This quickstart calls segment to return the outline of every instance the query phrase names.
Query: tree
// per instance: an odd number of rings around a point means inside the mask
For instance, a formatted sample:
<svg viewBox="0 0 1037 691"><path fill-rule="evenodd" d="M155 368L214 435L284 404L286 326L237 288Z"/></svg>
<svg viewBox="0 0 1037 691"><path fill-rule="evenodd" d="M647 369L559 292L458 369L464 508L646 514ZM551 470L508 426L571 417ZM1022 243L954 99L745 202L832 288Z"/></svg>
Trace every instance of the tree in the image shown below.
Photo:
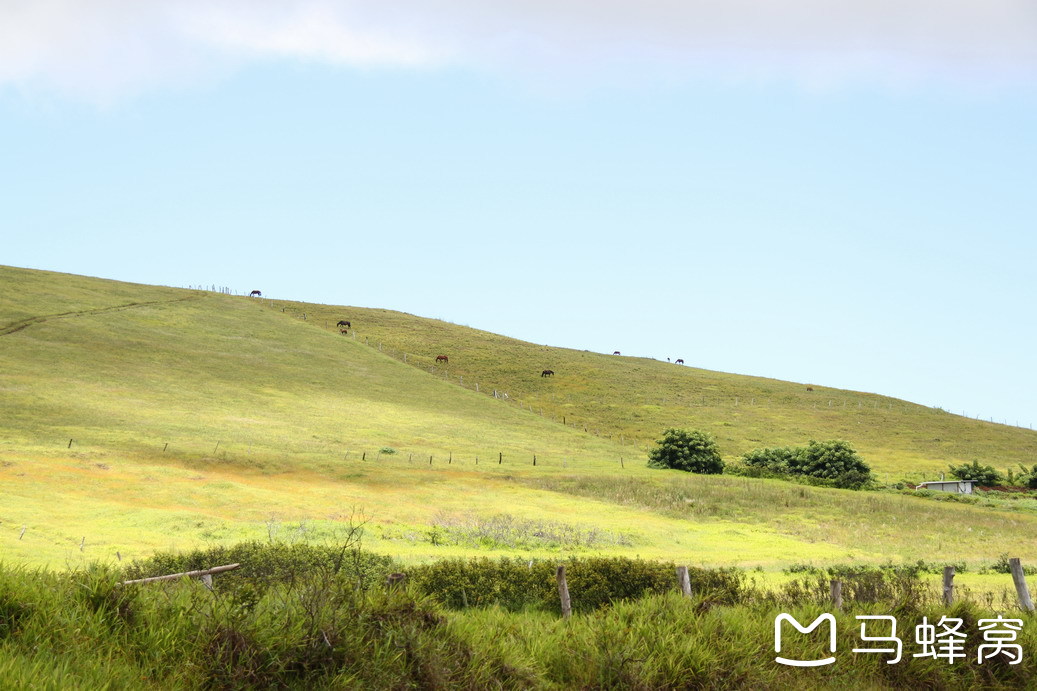
<svg viewBox="0 0 1037 691"><path fill-rule="evenodd" d="M959 466L949 465L949 470L952 475L962 480L970 480L980 485L987 486L998 485L1003 482L1003 476L991 466L984 466L979 464L978 460L974 460L971 464L963 464Z"/></svg>
<svg viewBox="0 0 1037 691"><path fill-rule="evenodd" d="M860 457L848 442L840 440L830 440L821 442L810 441L801 456L802 467L797 471L818 478L836 480L848 474L862 474L870 478L870 468Z"/></svg>
<svg viewBox="0 0 1037 691"><path fill-rule="evenodd" d="M648 466L654 468L668 468L703 474L719 474L723 472L724 464L715 441L711 436L701 431L671 428L664 431L663 436L649 453Z"/></svg>

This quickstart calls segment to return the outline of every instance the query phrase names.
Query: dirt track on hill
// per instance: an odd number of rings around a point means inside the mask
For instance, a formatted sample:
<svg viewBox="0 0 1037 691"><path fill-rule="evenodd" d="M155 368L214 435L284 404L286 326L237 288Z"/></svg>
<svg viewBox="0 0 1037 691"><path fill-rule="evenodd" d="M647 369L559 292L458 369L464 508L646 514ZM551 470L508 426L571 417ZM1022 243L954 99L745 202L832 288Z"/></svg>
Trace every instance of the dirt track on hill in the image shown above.
<svg viewBox="0 0 1037 691"><path fill-rule="evenodd" d="M101 314L154 305L165 304L197 299L196 295L176 299L144 302L134 302L109 307L52 314L48 315L42 315L14 322L0 327L0 337L15 333L31 326L44 323L48 321L88 315Z"/></svg>

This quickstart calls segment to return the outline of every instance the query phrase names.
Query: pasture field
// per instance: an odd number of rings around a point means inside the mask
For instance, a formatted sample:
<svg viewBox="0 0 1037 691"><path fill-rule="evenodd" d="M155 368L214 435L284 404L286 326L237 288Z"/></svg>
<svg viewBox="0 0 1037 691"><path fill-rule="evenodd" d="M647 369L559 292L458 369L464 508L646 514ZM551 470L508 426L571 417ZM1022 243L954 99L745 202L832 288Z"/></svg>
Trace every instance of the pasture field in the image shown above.
<svg viewBox="0 0 1037 691"><path fill-rule="evenodd" d="M335 543L353 521L365 521L364 547L412 563L450 556L516 556L617 555L705 565L760 567L776 578L789 563L874 563L924 560L985 565L1006 553L1037 563L1037 514L1022 502L986 505L939 502L893 493L854 492L735 477L702 477L645 468L645 446L668 424L713 431L729 460L746 448L846 437L888 479L911 478L975 456L1000 467L1034 458L1036 433L967 419L881 397L712 372L658 362L549 348L441 322L378 310L289 303L0 267L0 557L4 562L58 568L141 558L154 552L255 539ZM338 319L350 319L356 331L340 334ZM553 379L538 376L545 367L558 372Z"/></svg>
<svg viewBox="0 0 1037 691"><path fill-rule="evenodd" d="M400 359L406 353L408 363L463 387L508 392L513 405L526 405L552 419L601 436L633 443L645 452L666 427L693 427L714 434L725 458L732 459L754 448L804 445L811 439L844 439L850 441L884 480L935 480L948 466L976 459L1001 469L1037 461L1037 431L977 420L878 394L832 389L817 383L798 383L697 369L691 354L683 354L687 367L653 359L620 356L539 345L459 325L387 310L267 300L269 308L299 317L338 333L337 320L349 319L358 339ZM434 362L441 353L449 356L448 364ZM557 372L553 377L539 377L544 368Z"/></svg>

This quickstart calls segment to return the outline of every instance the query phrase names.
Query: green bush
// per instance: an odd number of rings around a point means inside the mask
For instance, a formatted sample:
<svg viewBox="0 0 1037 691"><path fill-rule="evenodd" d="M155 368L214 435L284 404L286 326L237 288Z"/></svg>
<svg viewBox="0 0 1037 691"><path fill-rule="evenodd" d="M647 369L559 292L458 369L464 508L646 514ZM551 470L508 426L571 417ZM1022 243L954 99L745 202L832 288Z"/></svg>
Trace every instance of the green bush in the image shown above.
<svg viewBox="0 0 1037 691"><path fill-rule="evenodd" d="M668 468L703 474L719 474L723 472L724 464L714 440L710 435L699 431L670 428L665 431L662 439L658 440L656 447L649 451L648 466L654 468Z"/></svg>
<svg viewBox="0 0 1037 691"><path fill-rule="evenodd" d="M428 596L446 606L455 609L496 606L510 611L537 610L556 613L560 607L556 577L557 562L544 560L498 559L451 559L407 568L406 572L415 592ZM594 611L620 601L637 599L674 590L678 587L675 564L654 562L626 558L572 558L564 562L566 577L574 611ZM751 589L743 572L733 569L714 570L689 567L689 577L693 592L720 603L731 604L746 600Z"/></svg>
<svg viewBox="0 0 1037 691"><path fill-rule="evenodd" d="M789 473L793 467L799 465L798 456L802 453L803 449L788 447L772 448L756 449L748 452L742 456L742 461L748 466L756 468L764 468L779 473Z"/></svg>
<svg viewBox="0 0 1037 691"><path fill-rule="evenodd" d="M308 574L316 574L326 578L345 581L360 590L367 590L373 585L383 583L387 575L395 570L395 562L389 557L362 551L354 545L315 545L304 543L264 543L252 541L228 546L218 546L181 553L160 553L144 560L135 561L124 570L125 579L130 580L203 569L239 562L240 568L213 577L213 586L216 591L247 596L245 591L264 590L273 585L293 582Z"/></svg>
<svg viewBox="0 0 1037 691"><path fill-rule="evenodd" d="M873 482L870 468L858 455L849 443L841 440L829 440L821 442L812 441L805 447L784 447L753 450L743 455L742 460L746 467L760 471L764 470L781 475L803 476L815 479L826 485L848 489L859 489Z"/></svg>
<svg viewBox="0 0 1037 691"><path fill-rule="evenodd" d="M978 460L974 460L971 464L964 464L957 466L949 465L949 472L955 477L962 480L970 480L980 485L987 486L1003 484L1004 477L990 465L984 466L980 464Z"/></svg>

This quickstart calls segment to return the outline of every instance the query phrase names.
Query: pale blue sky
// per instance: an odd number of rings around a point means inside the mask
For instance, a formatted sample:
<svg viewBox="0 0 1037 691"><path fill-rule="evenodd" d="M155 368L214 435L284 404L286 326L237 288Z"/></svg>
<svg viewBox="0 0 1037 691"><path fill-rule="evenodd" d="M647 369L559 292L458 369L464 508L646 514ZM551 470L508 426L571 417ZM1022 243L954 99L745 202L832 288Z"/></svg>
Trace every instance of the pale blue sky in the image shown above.
<svg viewBox="0 0 1037 691"><path fill-rule="evenodd" d="M262 4L266 15L235 1L155 3L165 14L114 1L94 12L67 3L68 15L40 14L18 0L0 15L0 263L172 286L216 284L275 297L403 310L552 345L687 361L688 365L887 394L1011 424L1037 424L1037 377L1033 365L1037 194L1037 14L1024 3L991 2L988 15L961 2L929 26L920 5L846 2L844 15L813 21L808 0L787 3L785 21L763 21L753 0L717 15L719 3L609 3L613 16L590 14L587 3L502 3L495 9L449 0L437 2L441 23L413 3L391 18L359 3L312 0Z"/></svg>

